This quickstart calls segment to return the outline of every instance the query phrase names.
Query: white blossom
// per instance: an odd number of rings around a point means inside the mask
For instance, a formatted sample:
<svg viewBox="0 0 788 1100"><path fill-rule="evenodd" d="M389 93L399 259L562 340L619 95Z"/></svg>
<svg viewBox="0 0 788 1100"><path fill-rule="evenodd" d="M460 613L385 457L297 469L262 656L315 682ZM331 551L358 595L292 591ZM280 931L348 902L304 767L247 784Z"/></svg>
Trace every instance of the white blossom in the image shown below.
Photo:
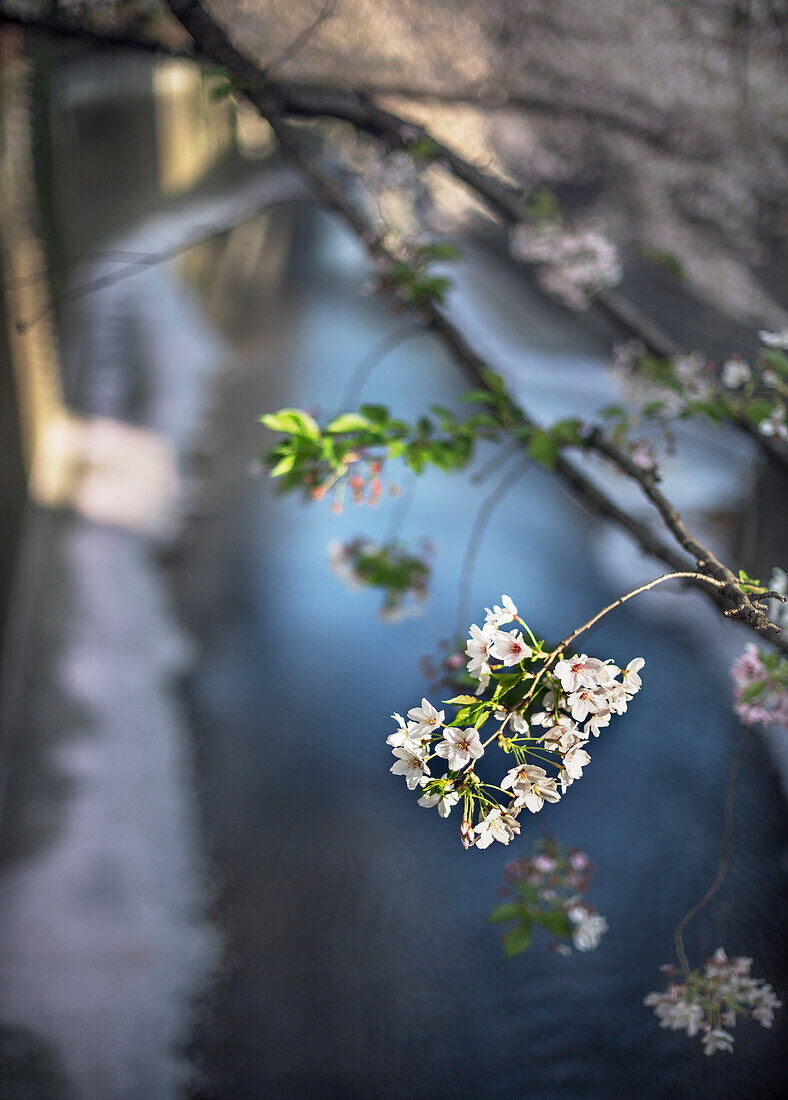
<svg viewBox="0 0 788 1100"><path fill-rule="evenodd" d="M485 625L492 630L497 630L502 626L514 620L518 614L518 610L516 606L509 596L504 594L501 598L502 600L502 606L494 605L492 609L485 608L486 614Z"/></svg>
<svg viewBox="0 0 788 1100"><path fill-rule="evenodd" d="M639 675L640 670L644 667L645 659L638 657L631 660L623 670L621 674L623 687L628 696L632 696L638 692L642 685L642 681Z"/></svg>
<svg viewBox="0 0 788 1100"><path fill-rule="evenodd" d="M610 709L603 709L589 716L584 728L586 736L590 734L598 738L600 730L610 724L612 713Z"/></svg>
<svg viewBox="0 0 788 1100"><path fill-rule="evenodd" d="M431 808L437 805L439 815L443 818L448 817L452 807L458 803L460 796L458 792L451 787L447 787L444 791L437 791L430 794L423 795L417 800L420 807Z"/></svg>
<svg viewBox="0 0 788 1100"><path fill-rule="evenodd" d="M766 437L770 437L774 436L785 442L788 437L788 429L786 425L785 407L781 406L775 406L770 414L759 422L758 427L759 432Z"/></svg>
<svg viewBox="0 0 788 1100"><path fill-rule="evenodd" d="M576 722L583 722L589 714L593 714L597 709L601 709L602 702L596 691L588 688L584 688L571 693L568 697L567 702L570 708L572 717Z"/></svg>
<svg viewBox="0 0 788 1100"><path fill-rule="evenodd" d="M445 717L445 710L438 711L427 699L423 697L421 707L412 708L408 712L408 718L412 720L412 731L411 735L413 739L430 734L435 731L443 724Z"/></svg>
<svg viewBox="0 0 788 1100"><path fill-rule="evenodd" d="M575 747L569 750L563 758L563 767L568 776L574 780L581 779L583 772L583 768L591 762L590 756L583 748Z"/></svg>
<svg viewBox="0 0 788 1100"><path fill-rule="evenodd" d="M541 767L525 764L521 764L509 770L500 785L503 790L511 789L515 794L528 792L537 782L545 779L547 775L546 771Z"/></svg>
<svg viewBox="0 0 788 1100"><path fill-rule="evenodd" d="M745 361L735 355L723 364L722 373L722 382L725 387L731 389L735 389L739 388L751 380L752 374L750 367Z"/></svg>
<svg viewBox="0 0 788 1100"><path fill-rule="evenodd" d="M397 723L397 729L387 737L386 743L393 747L416 747L419 743L412 735L415 723L406 723L399 713L395 713L391 716Z"/></svg>
<svg viewBox="0 0 788 1100"><path fill-rule="evenodd" d="M408 789L412 790L421 785L423 778L430 775L429 768L421 755L407 748L394 748L393 753L397 760L390 770L392 774L405 776Z"/></svg>
<svg viewBox="0 0 788 1100"><path fill-rule="evenodd" d="M530 789L524 792L515 799L515 806L524 805L531 813L538 813L542 808L545 801L552 803L558 802L561 796L557 788L557 781L554 777L539 780L531 785Z"/></svg>
<svg viewBox="0 0 788 1100"><path fill-rule="evenodd" d="M465 652L469 659L467 663L467 669L470 675L477 679L484 675L489 675L490 671L488 660L489 656L489 651L493 633L493 629L487 625L483 628L479 628L476 624L472 624Z"/></svg>
<svg viewBox="0 0 788 1100"><path fill-rule="evenodd" d="M614 244L600 233L592 229L573 230L558 222L550 221L537 224L520 223L514 230L510 239L510 250L514 256L528 263L540 263L538 278L544 289L555 298L576 309L585 308L593 294L603 287L616 285L620 281L622 273L618 252Z"/></svg>
<svg viewBox="0 0 788 1100"><path fill-rule="evenodd" d="M494 807L474 829L475 841L477 847L482 849L486 848L496 840L506 845L520 832L520 826L516 818L505 812L499 807Z"/></svg>
<svg viewBox="0 0 788 1100"><path fill-rule="evenodd" d="M784 350L788 350L788 329L780 331L772 332L763 329L759 333L759 338L762 344L770 347Z"/></svg>
<svg viewBox="0 0 788 1100"><path fill-rule="evenodd" d="M524 734L528 733L530 727L527 721L522 714L517 711L510 711L503 709L494 710L493 716L496 721L502 722L507 721L511 730L515 733Z"/></svg>
<svg viewBox="0 0 788 1100"><path fill-rule="evenodd" d="M603 935L609 928L608 922L604 917L597 914L592 914L583 908L583 916L575 922L571 909L568 914L575 925L572 934L572 938L575 948L583 953L597 948Z"/></svg>
<svg viewBox="0 0 788 1100"><path fill-rule="evenodd" d="M435 751L438 756L446 759L450 770L455 771L459 770L471 761L478 759L485 753L477 730L471 727L464 730L453 728L445 728L442 741L436 746Z"/></svg>
<svg viewBox="0 0 788 1100"><path fill-rule="evenodd" d="M734 1040L732 1035L720 1029L712 1029L704 1034L702 1042L704 1054L711 1056L717 1051L732 1052Z"/></svg>
<svg viewBox="0 0 788 1100"><path fill-rule="evenodd" d="M505 667L510 667L517 664L524 659L531 656L531 648L526 644L519 631L507 631L496 630L493 635L490 650L491 655L501 661Z"/></svg>
<svg viewBox="0 0 788 1100"><path fill-rule="evenodd" d="M600 670L605 667L602 662L595 658L590 658L585 654L581 654L570 659L566 659L558 662L555 667L555 674L559 679L565 692L571 693L583 688L595 688L600 681L600 675L604 675L609 680L609 673L601 674Z"/></svg>

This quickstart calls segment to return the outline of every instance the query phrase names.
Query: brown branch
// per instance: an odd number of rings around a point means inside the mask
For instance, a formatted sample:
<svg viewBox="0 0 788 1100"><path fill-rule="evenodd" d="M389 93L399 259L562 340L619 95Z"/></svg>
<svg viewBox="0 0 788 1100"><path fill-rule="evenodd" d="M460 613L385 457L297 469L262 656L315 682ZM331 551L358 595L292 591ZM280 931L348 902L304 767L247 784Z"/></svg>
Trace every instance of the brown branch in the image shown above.
<svg viewBox="0 0 788 1100"><path fill-rule="evenodd" d="M168 0L170 8L193 38L197 49L214 63L227 67L242 82L245 94L272 126L283 150L302 170L325 201L339 214L364 242L372 256L389 262L392 258L361 212L348 198L341 184L321 167L305 146L303 137L283 121L278 100L265 83L260 83L257 65L237 50L224 31L202 7L198 0ZM651 497L667 525L682 546L695 556L699 569L707 572L707 577L689 582L701 586L727 612L732 604L737 616L758 633L766 634L782 648L788 650L788 646L778 638L779 632L741 588L735 576L689 534L676 512L663 496L659 501ZM488 368L436 304L430 301L420 307L432 329L476 378L483 380ZM590 500L600 500L602 494L562 457L555 468ZM652 534L641 544L654 551L664 545ZM623 515L616 505L605 499L604 511L607 516ZM538 425L523 411L525 425L537 430ZM639 527L630 520L622 525L632 533ZM641 475L640 470L625 456L625 460Z"/></svg>
<svg viewBox="0 0 788 1100"><path fill-rule="evenodd" d="M684 973L689 975L689 966L684 943L684 932L689 924L709 903L721 887L727 871L729 856L729 848L733 825L733 806L735 799L737 778L743 756L752 732L751 728L747 727L732 762L728 780L724 814L724 823L720 846L720 856L714 879L708 889L695 905L685 915L674 930L674 941L677 957Z"/></svg>
<svg viewBox="0 0 788 1100"><path fill-rule="evenodd" d="M508 229L524 220L522 194L494 176L472 164L437 139L424 127L380 107L361 92L314 85L268 82L255 63L235 48L222 28L193 0L167 0L171 9L186 27L190 22L211 59L219 62L241 77L248 95L258 106L265 104L265 113L273 112L281 116L314 118L329 117L345 121L371 136L400 144L405 148L420 141L430 141L438 161L476 193ZM594 307L627 334L638 339L651 352L661 357L670 357L682 353L680 345L618 290L602 289L593 297ZM771 455L784 463L788 460L788 450L777 441L763 437L745 417L739 417L736 423ZM520 266L533 273L537 265L518 260Z"/></svg>
<svg viewBox="0 0 788 1100"><path fill-rule="evenodd" d="M373 136L407 145L425 139L432 142L438 159L482 199L507 227L515 226L523 217L521 194L490 174L464 160L422 127L376 105L365 92L309 84L277 83L266 78L271 69L290 57L334 11L334 0L327 0L317 18L291 45L286 53L263 69L235 48L222 28L193 0L174 0L168 5L185 27L189 22L206 48L205 55L214 62L233 71L241 80L253 101L267 103L266 111L293 117L329 117L340 119ZM625 332L641 341L647 349L664 358L681 353L679 344L618 291L602 290L594 296L594 306ZM50 33L78 38L97 44L122 46L148 50L165 55L197 60L193 52L123 34L95 31L56 17L45 19L9 14L0 9L0 19ZM744 415L735 422L769 454L784 463L788 460L788 450L777 440L762 436ZM532 272L535 265L517 261Z"/></svg>
<svg viewBox="0 0 788 1100"><path fill-rule="evenodd" d="M170 57L194 61L196 60L193 50L173 45L154 39L125 32L97 29L54 14L48 16L28 15L0 6L0 24L15 26L25 30L33 31L58 38L71 39L95 46L129 49L152 53L158 56Z"/></svg>
<svg viewBox="0 0 788 1100"><path fill-rule="evenodd" d="M643 493L658 511L666 526L685 550L694 557L700 569L724 584L723 592L734 605L725 612L728 617L740 619L761 633L774 628L761 606L744 591L736 575L727 567L705 546L691 534L675 508L658 487L657 478L653 471L648 471L637 465L630 456L603 436L599 429L593 429L587 438L586 445L612 462L640 486Z"/></svg>
<svg viewBox="0 0 788 1100"><path fill-rule="evenodd" d="M491 94L484 89L476 91L468 89L444 90L421 88L405 85L366 84L353 90L368 98L393 98L452 106L457 105L475 107L486 111L533 112L580 119L591 125L601 124L661 148L673 148L678 145L686 152L696 157L707 157L712 154L708 148L699 149L698 143L678 119L666 113L659 113L654 120L637 119L609 107L531 93L500 91L500 95Z"/></svg>
<svg viewBox="0 0 788 1100"><path fill-rule="evenodd" d="M233 46L227 35L201 6L198 0L168 0L169 6L194 39L198 50L215 63L227 67L242 80L244 93L270 123L284 152L307 176L320 195L343 219L365 244L373 258L390 262L393 258L360 210L350 200L338 180L319 165L307 147L303 136L283 121L275 96L254 75L257 66ZM749 626L782 648L788 650L777 629L743 591L734 574L689 534L675 510L663 496L657 506L668 528L708 575L708 580L694 579L689 583L700 585L727 614L732 611ZM430 327L474 377L482 381L489 368L433 300L420 307ZM602 504L603 514L620 522L622 527L638 537L642 527L606 498L580 472L561 456L555 469L588 500ZM676 554L646 529L641 544L650 552L655 552L675 569L686 573L686 562L676 562ZM537 431L539 424L522 410L524 425ZM643 472L623 455L623 462L631 465L640 485Z"/></svg>

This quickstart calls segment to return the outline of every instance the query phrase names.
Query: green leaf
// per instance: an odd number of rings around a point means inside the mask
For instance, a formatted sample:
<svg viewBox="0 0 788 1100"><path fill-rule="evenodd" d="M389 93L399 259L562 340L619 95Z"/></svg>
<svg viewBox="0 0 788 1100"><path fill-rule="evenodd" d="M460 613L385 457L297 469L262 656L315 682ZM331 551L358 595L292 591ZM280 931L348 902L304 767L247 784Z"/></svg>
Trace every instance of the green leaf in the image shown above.
<svg viewBox="0 0 788 1100"><path fill-rule="evenodd" d="M507 902L498 906L490 912L487 918L488 923L501 923L520 918L522 912L522 907L520 903L516 902Z"/></svg>
<svg viewBox="0 0 788 1100"><path fill-rule="evenodd" d="M752 682L746 686L741 695L741 702L747 703L753 701L766 688L768 681L764 679Z"/></svg>
<svg viewBox="0 0 788 1100"><path fill-rule="evenodd" d="M545 911L537 911L533 913L533 920L542 927L558 938L567 938L571 935L573 928L572 923L565 914L556 910L549 910Z"/></svg>
<svg viewBox="0 0 788 1100"><path fill-rule="evenodd" d="M553 192L546 188L541 187L534 190L529 197L526 206L527 214L535 220L539 221L559 219L561 215L561 210L557 199Z"/></svg>
<svg viewBox="0 0 788 1100"><path fill-rule="evenodd" d="M428 262L457 262L462 256L461 250L452 244L444 242L434 242L419 247L416 251L416 256L421 260L425 260Z"/></svg>
<svg viewBox="0 0 788 1100"><path fill-rule="evenodd" d="M389 417L388 409L384 406L377 404L364 404L359 407L359 413L374 423L379 425L387 422Z"/></svg>
<svg viewBox="0 0 788 1100"><path fill-rule="evenodd" d="M282 456L270 472L270 477L274 478L279 477L290 472L294 467L296 460L296 455L292 453Z"/></svg>
<svg viewBox="0 0 788 1100"><path fill-rule="evenodd" d="M549 434L554 441L562 445L579 445L582 441L580 435L580 421L575 418L558 421L549 428Z"/></svg>
<svg viewBox="0 0 788 1100"><path fill-rule="evenodd" d="M747 402L745 408L745 413L747 417L753 424L758 425L772 413L774 406L773 402L763 399L755 399Z"/></svg>
<svg viewBox="0 0 788 1100"><path fill-rule="evenodd" d="M777 349L760 349L760 357L764 360L779 374L784 378L788 378L788 357L784 352Z"/></svg>
<svg viewBox="0 0 788 1100"><path fill-rule="evenodd" d="M493 370L485 369L482 374L483 379L485 383L493 393L505 396L506 392L505 384L502 377Z"/></svg>
<svg viewBox="0 0 788 1100"><path fill-rule="evenodd" d="M643 254L646 259L670 272L679 280L683 280L684 276L684 271L680 262L673 253L663 250L647 248L643 250Z"/></svg>
<svg viewBox="0 0 788 1100"><path fill-rule="evenodd" d="M441 701L447 705L464 705L468 706L477 704L479 700L474 696L461 694L450 699Z"/></svg>
<svg viewBox="0 0 788 1100"><path fill-rule="evenodd" d="M262 423L271 430L281 432L286 434L299 436L316 441L320 439L320 430L316 422L309 414L302 410L286 408L272 414L265 414L259 418Z"/></svg>
<svg viewBox="0 0 788 1100"><path fill-rule="evenodd" d="M485 404L496 404L496 397L489 390L479 389L474 389L464 393L460 399L463 403Z"/></svg>
<svg viewBox="0 0 788 1100"><path fill-rule="evenodd" d="M435 141L431 138L427 136L421 136L413 142L406 145L407 150L413 158L430 161L438 154L439 148Z"/></svg>
<svg viewBox="0 0 788 1100"><path fill-rule="evenodd" d="M547 431L538 430L533 433L527 447L528 454L537 462L547 469L553 469L560 449L559 445Z"/></svg>
<svg viewBox="0 0 788 1100"><path fill-rule="evenodd" d="M376 430L377 425L368 418L356 413L346 413L340 415L328 424L324 431L335 434L357 431Z"/></svg>
<svg viewBox="0 0 788 1100"><path fill-rule="evenodd" d="M523 924L508 931L504 936L502 942L505 957L510 958L515 956L525 951L531 946L533 935L529 925Z"/></svg>

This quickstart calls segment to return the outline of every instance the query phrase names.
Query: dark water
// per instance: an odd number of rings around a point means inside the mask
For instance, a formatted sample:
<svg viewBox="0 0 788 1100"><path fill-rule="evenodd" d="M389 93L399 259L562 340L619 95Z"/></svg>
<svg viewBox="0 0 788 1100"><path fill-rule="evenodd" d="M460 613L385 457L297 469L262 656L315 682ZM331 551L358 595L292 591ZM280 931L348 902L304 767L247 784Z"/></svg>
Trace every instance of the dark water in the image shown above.
<svg viewBox="0 0 788 1100"><path fill-rule="evenodd" d="M538 947L510 963L502 960L496 932L483 924L511 851L463 852L452 824L418 808L403 784L388 774L387 714L413 705L425 689L416 660L453 631L458 570L481 490L466 478L421 480L405 525L409 537L434 536L438 547L435 587L425 618L388 626L375 621L373 595L347 594L327 572L324 545L335 534L381 529L383 518L357 509L337 520L323 507L272 498L265 486L228 476L213 518L186 553L182 567L204 650L190 691L204 784L203 801L211 850L222 881L220 921L229 934L231 971L218 990L198 1048L213 1079L201 1096L549 1096L778 1095L781 1091L780 1031L740 1027L735 1058L709 1060L685 1037L661 1032L640 1001L662 981L658 966L671 960L673 926L714 874L727 769L740 731L729 709L727 676L701 641L672 621L661 625L626 609L595 633L592 650L623 661L639 653L646 657L647 684L629 714L597 745L589 772L546 817L560 839L586 847L600 867L592 897L612 926L597 952L561 961ZM501 507L483 545L471 595L476 613L507 590L533 624L563 629L616 595L593 556L593 524L555 491L549 476L533 469ZM345 278L338 257L350 246L322 224L311 231L324 242L292 276L294 322L287 340L228 396L224 422L237 425L245 410L311 402L330 409L348 369L390 322L382 306L353 296L356 272ZM784 974L780 932L784 913L783 808L768 761L756 743L746 758L739 789L733 859L724 891L688 933L688 949L697 962L718 945L756 956L759 973ZM424 341L393 353L369 383L367 395L411 414L427 401L457 399L462 384L438 349ZM210 560L216 587L202 597L196 592ZM521 841L540 836L540 820L527 821ZM247 453L225 436L237 470Z"/></svg>
<svg viewBox="0 0 788 1100"><path fill-rule="evenodd" d="M743 1022L733 1054L704 1058L698 1041L660 1030L641 999L663 982L658 966L672 960L672 929L715 874L727 771L741 731L730 709L726 650L687 623L682 599L624 608L594 633L590 651L619 661L645 656L645 687L631 708L594 746L593 765L560 803L524 823L524 835L509 849L463 852L454 821L423 810L390 769L389 714L415 705L426 689L417 662L455 629L459 573L472 520L493 482L430 474L418 481L402 536L436 541L434 584L425 616L389 626L376 619L377 596L346 591L328 569L326 543L357 533L384 535L392 507L331 512L278 497L248 467L267 440L256 415L292 403L332 412L356 364L378 340L408 323L359 290L367 275L361 251L328 217L291 202L257 230L253 225L139 279L136 288L77 307L60 334L68 390L79 409L149 426L176 442L191 494L178 538L154 538L66 512L44 516L32 539L43 547L23 720L15 745L6 815L0 929L14 985L0 983L3 1020L16 1038L24 1021L27 1044L12 1050L15 1097L341 1097L770 1097L784 1094L783 1014L772 1032ZM653 569L616 545L541 470L530 468L498 509L482 544L470 592L471 619L507 591L536 630L560 636ZM723 890L686 935L690 959L698 963L718 946L755 957L754 972L785 991L785 808L769 758L755 738L741 767L730 868ZM503 961L496 931L485 924L507 860L540 835L543 820L564 842L585 848L599 868L590 898L611 924L597 952L562 960L538 946L514 961ZM600 398L602 341L480 255L462 280L478 288L484 308L466 319L517 349L515 381L543 411ZM432 341L418 338L393 351L369 378L363 395L412 416L433 400L453 406L467 384ZM680 489L719 499L719 489L685 480ZM85 933L94 918L117 930L116 939ZM65 728L75 729L76 757L63 754ZM173 1064L167 1056L198 1066L198 1083ZM148 240L150 225L142 219L129 229ZM17 932L32 911L36 936ZM735 451L724 474L736 485Z"/></svg>

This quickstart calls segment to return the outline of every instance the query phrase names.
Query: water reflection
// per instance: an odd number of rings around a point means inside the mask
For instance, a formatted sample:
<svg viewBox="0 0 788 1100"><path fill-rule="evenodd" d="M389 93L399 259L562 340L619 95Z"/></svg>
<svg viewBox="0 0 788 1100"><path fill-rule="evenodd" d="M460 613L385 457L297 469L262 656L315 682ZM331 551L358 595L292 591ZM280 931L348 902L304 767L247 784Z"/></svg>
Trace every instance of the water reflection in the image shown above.
<svg viewBox="0 0 788 1100"><path fill-rule="evenodd" d="M684 625L671 595L655 596L656 620L629 606L595 636L600 652L647 658L648 684L615 740L601 741L587 776L549 816L560 838L586 846L600 866L594 897L612 928L598 953L564 962L537 950L513 964L502 961L495 932L484 925L507 853L463 853L454 828L421 809L388 772L387 715L422 696L418 658L454 629L458 580L468 529L490 485L431 475L419 483L403 534L439 543L435 585L425 618L384 627L375 617L376 596L346 593L327 570L326 543L362 531L380 538L390 518L380 510L330 511L274 497L248 466L263 443L257 413L291 403L332 410L355 366L376 342L403 324L382 302L357 293L367 274L361 250L328 218L293 200L296 185L280 168L264 165L209 194L141 214L103 239L102 248L143 255L268 202L276 211L68 306L57 330L65 409L74 424L67 489L29 517L24 646L11 663L17 702L3 834L0 1007L6 1072L36 1097L333 1097L555 1096L778 1095L781 1031L742 1030L735 1058L705 1061L693 1044L658 1031L640 1003L670 956L672 924L706 884L715 860L723 782L737 729L727 702L726 654ZM550 476L534 468L512 490L484 542L469 596L475 608L512 591L535 622L567 629L651 568L555 489ZM498 263L478 253L464 269L454 307L485 350L515 364L514 382L540 413L604 403L603 343L527 290ZM758 749L743 767L732 867L724 893L688 938L695 956L718 945L756 955L757 970L781 986L782 883L774 873L783 843L783 809L767 760ZM453 404L466 382L436 344L418 339L394 348L366 384L365 394L411 416L431 401ZM700 484L677 462L671 487L694 510L738 501L749 483L749 458L731 440L699 434L686 445L719 455L713 479ZM116 269L100 258L79 279Z"/></svg>

